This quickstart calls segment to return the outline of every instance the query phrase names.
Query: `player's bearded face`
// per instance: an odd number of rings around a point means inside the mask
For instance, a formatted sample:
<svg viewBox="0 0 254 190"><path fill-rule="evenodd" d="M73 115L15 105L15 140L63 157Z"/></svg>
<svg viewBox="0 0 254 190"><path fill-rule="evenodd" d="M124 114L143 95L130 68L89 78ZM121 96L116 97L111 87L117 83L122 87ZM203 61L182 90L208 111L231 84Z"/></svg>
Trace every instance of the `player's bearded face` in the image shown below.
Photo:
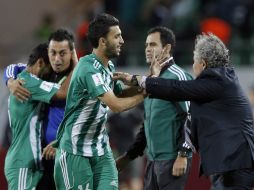
<svg viewBox="0 0 254 190"><path fill-rule="evenodd" d="M117 57L120 55L121 47L122 46L124 42L122 37L121 35L121 31L119 27L120 26L111 26L109 32L107 35L105 39L106 40L105 45L105 54L109 59Z"/></svg>
<svg viewBox="0 0 254 190"><path fill-rule="evenodd" d="M108 58L111 59L119 56L120 52L117 51L117 49L116 45L113 44L109 42L107 42L106 45L105 53Z"/></svg>

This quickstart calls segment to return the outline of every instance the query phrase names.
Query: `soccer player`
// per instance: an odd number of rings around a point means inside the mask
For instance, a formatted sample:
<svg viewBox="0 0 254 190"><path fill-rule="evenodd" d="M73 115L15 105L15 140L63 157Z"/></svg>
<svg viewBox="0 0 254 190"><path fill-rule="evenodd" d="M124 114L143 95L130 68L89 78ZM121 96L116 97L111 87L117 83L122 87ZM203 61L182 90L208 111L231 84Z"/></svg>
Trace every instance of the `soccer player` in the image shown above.
<svg viewBox="0 0 254 190"><path fill-rule="evenodd" d="M59 90L59 85L54 83L43 81L39 78L51 71L47 51L47 44L40 44L34 49L29 57L27 68L18 75L18 79L23 80L23 86L30 91L31 95L27 101L22 102L18 101L16 97L11 94L8 101L8 109L11 131L12 129L12 141L5 160L5 174L8 184L8 189L13 190L35 189L36 186L42 175L41 139L41 122L39 116L40 102L50 103L51 99L66 99L66 89L69 83L70 77L67 78Z"/></svg>
<svg viewBox="0 0 254 190"><path fill-rule="evenodd" d="M72 34L68 31L64 29L58 29L49 36L48 43L48 54L50 63L52 68L54 72L46 79L52 82L61 83L72 71L74 67L77 63L77 58L74 46L74 38ZM43 127L44 135L42 138L42 146L44 147L51 142L55 140L58 127L60 124L63 118L66 100L55 100L50 102L50 104L45 104L41 110L44 114L43 121ZM5 79L11 92L19 99L24 102L30 95L30 92L26 88L22 87L22 80L14 80L19 72L26 68L26 64L22 64L14 65L14 64L7 67L5 71ZM43 162L44 171L43 176L37 187L38 190L51 189L51 190L55 189L55 184L53 179L54 161L52 158L54 157L54 152L52 150L51 155L47 155ZM67 87L66 92L67 94Z"/></svg>
<svg viewBox="0 0 254 190"><path fill-rule="evenodd" d="M130 97L121 98L114 95L121 93L121 88L119 84L112 81L113 72L115 71L114 66L110 59L119 56L122 46L124 42L121 33L118 20L113 16L106 14L100 14L89 25L88 38L94 48L92 54L82 57L74 70L68 93L64 118L59 128L57 138L56 146L59 144L56 155L55 162L55 171L54 176L57 189L86 189L109 190L118 189L118 174L110 147L105 125L107 118L107 113L109 109L115 112L120 112L126 110L135 106L143 100L143 95L137 93Z"/></svg>

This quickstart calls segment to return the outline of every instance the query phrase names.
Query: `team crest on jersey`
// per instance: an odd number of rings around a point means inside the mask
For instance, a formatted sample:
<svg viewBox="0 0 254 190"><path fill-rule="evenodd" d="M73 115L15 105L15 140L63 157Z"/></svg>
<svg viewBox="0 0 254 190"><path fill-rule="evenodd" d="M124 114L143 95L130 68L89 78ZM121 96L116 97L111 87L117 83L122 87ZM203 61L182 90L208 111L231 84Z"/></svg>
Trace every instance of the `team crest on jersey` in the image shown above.
<svg viewBox="0 0 254 190"><path fill-rule="evenodd" d="M92 77L92 78L96 86L98 86L104 84L104 81L103 81L101 73L95 73L97 74L93 74Z"/></svg>
<svg viewBox="0 0 254 190"><path fill-rule="evenodd" d="M41 89L45 91L50 92L52 89L54 85L54 83L43 81L40 86Z"/></svg>

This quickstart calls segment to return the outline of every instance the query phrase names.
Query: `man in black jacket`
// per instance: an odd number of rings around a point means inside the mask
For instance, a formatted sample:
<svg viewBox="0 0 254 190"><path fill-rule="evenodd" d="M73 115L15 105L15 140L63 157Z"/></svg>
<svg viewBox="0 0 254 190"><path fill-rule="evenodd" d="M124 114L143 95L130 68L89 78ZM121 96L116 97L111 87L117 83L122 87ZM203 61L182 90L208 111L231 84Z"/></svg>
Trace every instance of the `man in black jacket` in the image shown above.
<svg viewBox="0 0 254 190"><path fill-rule="evenodd" d="M225 46L222 41L212 34L203 34L196 37L193 70L197 78L191 81L180 81L167 79L157 78L163 65L158 64L161 61L154 61L151 70L152 77L138 77L138 82L140 86L146 89L146 92L156 98L173 101L180 101L187 100L191 101L190 111L191 117L191 138L196 150L200 153L201 161L200 173L210 176L213 190L230 190L251 189L254 185L254 129L252 112L250 104L241 87L234 70L230 65L228 49Z"/></svg>

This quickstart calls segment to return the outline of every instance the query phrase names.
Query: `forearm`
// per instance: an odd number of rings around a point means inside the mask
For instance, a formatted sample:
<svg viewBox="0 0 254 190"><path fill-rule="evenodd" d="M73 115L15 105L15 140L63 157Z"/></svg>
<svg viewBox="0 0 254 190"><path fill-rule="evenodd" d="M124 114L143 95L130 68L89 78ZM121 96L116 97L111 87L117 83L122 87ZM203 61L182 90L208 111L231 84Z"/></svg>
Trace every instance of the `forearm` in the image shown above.
<svg viewBox="0 0 254 190"><path fill-rule="evenodd" d="M138 89L138 87L134 86L136 87L129 87L125 88L122 92L118 97L122 97L120 98L127 97L131 97L140 93Z"/></svg>
<svg viewBox="0 0 254 190"><path fill-rule="evenodd" d="M10 88L12 81L13 83L15 79L13 78L9 78L6 82L7 87Z"/></svg>
<svg viewBox="0 0 254 190"><path fill-rule="evenodd" d="M156 77L148 77L145 82L145 88L147 93L154 98L165 99L163 100L172 101L192 101L199 100L202 98L199 94L199 90L192 85L193 81L180 81L172 79L167 79Z"/></svg>
<svg viewBox="0 0 254 190"><path fill-rule="evenodd" d="M68 76L63 78L61 81L63 80L63 82L59 90L53 98L53 100L65 100L67 96L69 86L72 74L72 71Z"/></svg>
<svg viewBox="0 0 254 190"><path fill-rule="evenodd" d="M116 99L114 104L110 105L109 104L110 109L114 112L120 112L125 111L134 107L140 103L144 100L144 97L142 93L140 93L131 97L123 98L118 98Z"/></svg>

